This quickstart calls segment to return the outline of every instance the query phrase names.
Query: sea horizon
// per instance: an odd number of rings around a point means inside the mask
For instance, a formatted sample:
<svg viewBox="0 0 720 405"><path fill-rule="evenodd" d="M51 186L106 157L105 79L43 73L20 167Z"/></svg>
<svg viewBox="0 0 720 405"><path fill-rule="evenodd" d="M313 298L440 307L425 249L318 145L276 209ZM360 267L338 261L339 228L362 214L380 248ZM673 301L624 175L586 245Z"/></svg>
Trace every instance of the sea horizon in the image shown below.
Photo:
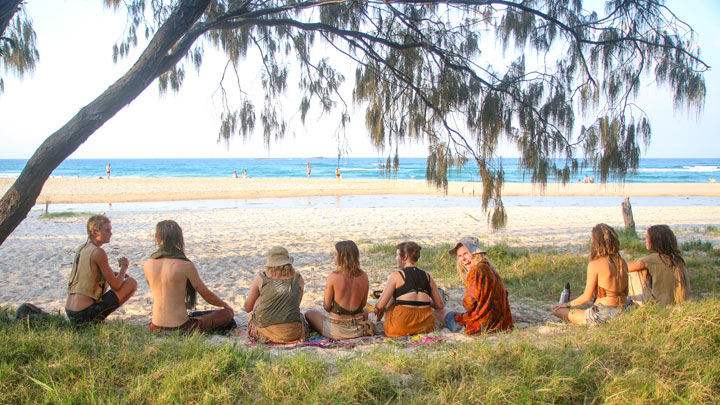
<svg viewBox="0 0 720 405"><path fill-rule="evenodd" d="M253 158L154 158L66 159L54 170L50 177L61 178L83 178L106 177L106 165L111 164L111 177L130 178L175 178L180 177L219 178L234 177L234 173L241 178L245 170L248 178L307 178L307 162L311 164L313 178L334 178L337 167L345 179L387 179L426 180L426 157L400 158L398 171L385 169L386 159L376 157L354 158L318 157L299 158L263 157ZM625 177L624 182L631 183L707 183L710 179L720 177L720 158L641 158L638 169ZM531 183L531 174L523 172L518 166L518 158L502 158L502 166L505 172L504 180L508 183ZM17 178L27 162L27 159L0 159L0 178ZM448 181L479 181L476 165L469 163L460 170L454 169L448 175ZM596 175L590 167L585 167L571 178L570 182L582 181ZM548 182L556 182L555 178L548 176ZM609 179L609 183L617 183L619 179Z"/></svg>

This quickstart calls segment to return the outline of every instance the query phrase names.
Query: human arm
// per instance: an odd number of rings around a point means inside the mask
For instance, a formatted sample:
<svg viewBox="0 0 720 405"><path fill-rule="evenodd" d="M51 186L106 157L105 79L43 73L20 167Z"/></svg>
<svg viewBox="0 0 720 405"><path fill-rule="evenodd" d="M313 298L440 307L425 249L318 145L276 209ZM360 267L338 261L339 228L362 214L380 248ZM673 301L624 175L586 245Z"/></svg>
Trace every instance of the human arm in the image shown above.
<svg viewBox="0 0 720 405"><path fill-rule="evenodd" d="M91 260L92 266L98 269L103 278L114 291L119 291L122 286L129 264L129 260L125 257L121 257L118 261L120 266L120 271L116 274L112 269L109 264L108 258L105 251L101 248L96 248L91 256Z"/></svg>
<svg viewBox="0 0 720 405"><path fill-rule="evenodd" d="M299 280L298 280L301 291L300 290L300 295L298 305L302 302L302 300L304 293L304 288L305 284L302 275L298 274Z"/></svg>
<svg viewBox="0 0 720 405"><path fill-rule="evenodd" d="M565 304L557 304L553 306L553 310L557 309L557 308L577 306L584 304L591 300L596 289L598 284L598 270L596 261L591 261L588 265L587 269L586 284L584 292L579 296L573 300Z"/></svg>
<svg viewBox="0 0 720 405"><path fill-rule="evenodd" d="M381 320L387 307L391 302L394 292L396 288L396 280L399 276L398 272L393 272L389 277L385 287L381 296L375 306L375 313L377 321Z"/></svg>
<svg viewBox="0 0 720 405"><path fill-rule="evenodd" d="M644 262L643 262L641 258L640 260L629 262L627 263L629 272L635 272L643 270L647 270L647 268Z"/></svg>
<svg viewBox="0 0 720 405"><path fill-rule="evenodd" d="M326 312L330 312L332 306L332 302L334 298L334 286L335 274L331 273L328 277L326 281L326 287L324 293L323 307Z"/></svg>
<svg viewBox="0 0 720 405"><path fill-rule="evenodd" d="M225 301L220 298L207 287L201 279L197 270L191 262L188 262L188 279L193 287L208 304L228 309L234 313L233 309Z"/></svg>
<svg viewBox="0 0 720 405"><path fill-rule="evenodd" d="M439 310L444 308L444 302L442 298L438 289L437 285L432 277L428 275L430 278L431 296L432 300L430 306L435 309Z"/></svg>
<svg viewBox="0 0 720 405"><path fill-rule="evenodd" d="M245 312L252 312L256 302L260 297L260 289L262 285L262 280L260 275L256 275L255 279L254 279L249 292L248 296L245 301L244 308Z"/></svg>

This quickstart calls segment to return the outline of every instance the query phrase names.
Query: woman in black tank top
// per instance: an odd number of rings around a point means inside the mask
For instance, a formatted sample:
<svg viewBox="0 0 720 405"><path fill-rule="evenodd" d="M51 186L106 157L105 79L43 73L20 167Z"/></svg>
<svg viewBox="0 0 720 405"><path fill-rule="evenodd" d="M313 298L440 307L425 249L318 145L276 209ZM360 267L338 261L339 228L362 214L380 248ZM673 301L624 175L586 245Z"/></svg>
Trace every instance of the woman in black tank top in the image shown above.
<svg viewBox="0 0 720 405"><path fill-rule="evenodd" d="M444 304L434 280L430 275L416 266L420 253L421 247L414 242L403 242L397 245L397 265L400 270L391 274L380 298L375 307L375 314L378 321L386 317L384 328L386 335L393 337L407 336L413 334L430 332L435 329L433 309L439 310L444 308Z"/></svg>

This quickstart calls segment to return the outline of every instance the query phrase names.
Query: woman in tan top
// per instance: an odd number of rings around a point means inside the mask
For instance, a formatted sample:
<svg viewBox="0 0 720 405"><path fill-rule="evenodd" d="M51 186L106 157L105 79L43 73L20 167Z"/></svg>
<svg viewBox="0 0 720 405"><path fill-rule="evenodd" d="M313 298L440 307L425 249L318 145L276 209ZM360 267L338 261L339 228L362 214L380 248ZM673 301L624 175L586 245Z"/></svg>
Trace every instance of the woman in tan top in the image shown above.
<svg viewBox="0 0 720 405"><path fill-rule="evenodd" d="M592 230L590 261L587 268L587 276L585 290L582 295L566 304L558 304L553 306L552 311L553 315L576 324L596 324L604 322L619 315L627 302L628 288L628 268L626 263L619 254L620 245L618 236L614 229L605 224L598 224ZM590 301L597 292L593 307L586 310L572 308L584 304Z"/></svg>
<svg viewBox="0 0 720 405"><path fill-rule="evenodd" d="M135 293L137 286L137 282L126 274L129 263L127 257L121 257L118 261L121 270L116 273L111 269L106 252L100 247L109 242L112 235L112 226L109 219L104 215L96 215L89 218L87 225L88 240L78 248L74 259L68 286L68 294L65 306L66 314L71 321L76 322L102 321L110 314L126 302Z"/></svg>
<svg viewBox="0 0 720 405"><path fill-rule="evenodd" d="M653 225L647 229L646 247L654 253L628 264L629 272L644 272L650 289L650 296L643 298L655 301L662 305L672 305L683 302L687 299L689 288L688 276L685 262L677 245L677 240L671 229L666 225Z"/></svg>

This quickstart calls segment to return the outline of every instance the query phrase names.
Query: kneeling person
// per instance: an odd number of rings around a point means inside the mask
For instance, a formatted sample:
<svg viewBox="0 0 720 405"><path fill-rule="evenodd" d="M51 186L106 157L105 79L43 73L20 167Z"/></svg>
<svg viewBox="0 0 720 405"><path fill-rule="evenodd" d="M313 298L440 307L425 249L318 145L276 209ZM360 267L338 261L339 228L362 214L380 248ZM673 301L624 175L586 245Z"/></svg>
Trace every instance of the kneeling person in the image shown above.
<svg viewBox="0 0 720 405"><path fill-rule="evenodd" d="M234 322L234 311L228 304L207 288L201 279L195 266L184 254L184 240L181 228L175 221L167 220L157 223L155 237L159 248L144 265L144 272L153 300L152 320L148 326L149 330L166 331L177 330L184 334L194 331L201 332L233 328ZM187 310L194 308L198 291L206 302L223 309L188 314Z"/></svg>

